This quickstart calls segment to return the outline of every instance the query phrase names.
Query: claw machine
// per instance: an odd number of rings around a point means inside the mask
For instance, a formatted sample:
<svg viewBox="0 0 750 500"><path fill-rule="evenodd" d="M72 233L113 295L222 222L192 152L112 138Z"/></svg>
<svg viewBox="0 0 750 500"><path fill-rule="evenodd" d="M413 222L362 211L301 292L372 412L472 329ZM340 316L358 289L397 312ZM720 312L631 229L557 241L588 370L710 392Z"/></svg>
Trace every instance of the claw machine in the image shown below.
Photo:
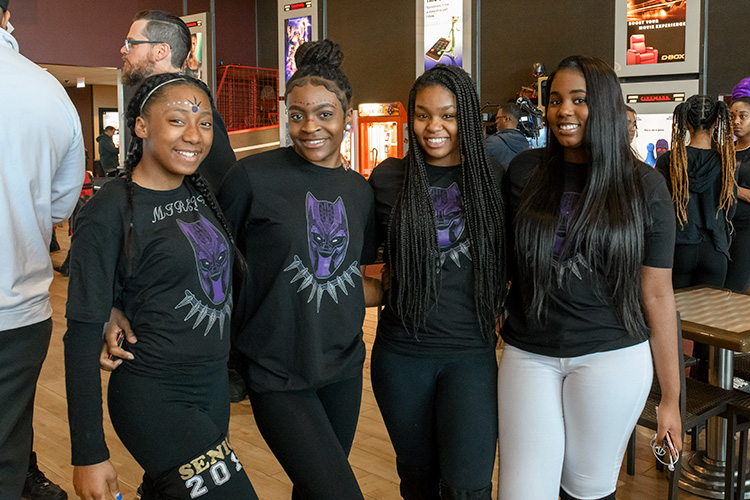
<svg viewBox="0 0 750 500"><path fill-rule="evenodd" d="M358 108L358 130L359 137L357 141L358 151L358 170L366 179L370 175L375 166L388 157L403 157L408 151L407 116L403 106L399 101L389 103L372 103L360 104Z"/></svg>

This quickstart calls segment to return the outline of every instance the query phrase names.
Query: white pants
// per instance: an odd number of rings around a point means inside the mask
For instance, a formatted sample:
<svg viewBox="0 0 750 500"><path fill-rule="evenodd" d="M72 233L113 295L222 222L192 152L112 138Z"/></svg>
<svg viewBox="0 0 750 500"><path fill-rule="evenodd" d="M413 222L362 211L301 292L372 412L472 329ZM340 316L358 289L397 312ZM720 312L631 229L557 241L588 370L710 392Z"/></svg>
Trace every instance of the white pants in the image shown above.
<svg viewBox="0 0 750 500"><path fill-rule="evenodd" d="M642 411L652 383L653 369L649 342L644 342L632 347L571 358L556 358L534 354L506 345L499 367L498 383L499 399L499 500L557 500L560 486L571 496L581 499L599 499L614 492L627 442Z"/></svg>

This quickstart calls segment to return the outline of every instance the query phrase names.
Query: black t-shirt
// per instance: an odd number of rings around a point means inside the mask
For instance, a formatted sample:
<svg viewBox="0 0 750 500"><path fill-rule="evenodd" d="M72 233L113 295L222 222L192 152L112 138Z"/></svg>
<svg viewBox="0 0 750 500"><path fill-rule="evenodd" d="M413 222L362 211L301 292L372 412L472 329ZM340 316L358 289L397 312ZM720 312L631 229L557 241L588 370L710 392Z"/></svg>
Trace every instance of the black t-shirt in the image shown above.
<svg viewBox="0 0 750 500"><path fill-rule="evenodd" d="M169 369L214 364L227 358L229 345L229 324L232 310L231 281L232 248L220 224L197 190L186 179L177 190L155 191L133 184L133 227L129 244L126 240L131 217L126 198L125 178L117 178L104 185L80 212L71 245L71 270L66 317L80 322L102 324L107 321L114 303L118 301L138 338L138 342L127 347L136 357L122 366L147 375Z"/></svg>
<svg viewBox="0 0 750 500"><path fill-rule="evenodd" d="M371 263L375 257L373 195L365 179L356 172L339 167L334 169L317 166L304 159L290 147L262 153L242 159L227 174L220 195L221 206L235 233L237 243L248 263L249 271L242 303L237 307L245 319L234 344L249 359L248 373L250 388L259 392L307 389L354 376L361 372L365 351L361 329L365 312L360 266Z"/></svg>
<svg viewBox="0 0 750 500"><path fill-rule="evenodd" d="M481 351L494 348L494 343L487 340L481 331L475 305L473 268L470 256L468 230L462 196L461 166L443 167L428 165L427 170L431 197L434 204L440 250L439 293L437 303L428 316L425 325L415 325L407 320L405 325L387 299L378 324L377 339L382 346L399 353L421 356L449 356ZM386 241L387 230L391 212L399 197L402 187L407 159L388 158L375 168L369 180L375 194L376 212L379 242ZM498 184L503 174L503 167L494 161L492 165Z"/></svg>
<svg viewBox="0 0 750 500"><path fill-rule="evenodd" d="M743 188L750 189L750 147L736 151L736 176L738 185ZM750 227L750 203L749 203L738 198L736 211L732 221L736 228L745 228Z"/></svg>
<svg viewBox="0 0 750 500"><path fill-rule="evenodd" d="M135 360L127 360L118 368L151 377L199 377L201 369L224 365L228 357L232 303L231 273L232 251L226 234L199 192L187 180L175 190L155 191L133 185L132 233L128 242L128 228L131 222L127 199L127 186L124 178L115 178L104 186L83 208L77 218L71 245L71 271L66 312L68 331L65 337L66 351L66 381L74 465L86 465L100 462L108 457L103 433L100 373L98 363L102 328L115 304L123 310L138 338L137 344L124 344L135 356Z"/></svg>
<svg viewBox="0 0 750 500"><path fill-rule="evenodd" d="M683 228L677 224L676 244L696 244L709 239L713 242L714 248L729 257L728 251L731 241L731 225L727 219L731 220L734 215L736 205L732 205L727 215L723 209L717 212L720 200L722 184L722 169L720 152L710 149L703 149L686 146L689 192L689 198L686 210L687 220ZM664 175L670 194L672 188L670 178L670 163L671 151L668 151L658 158L655 169Z"/></svg>
<svg viewBox="0 0 750 500"><path fill-rule="evenodd" d="M547 299L548 306L544 326L540 325L535 314L529 310L532 282L530 277L521 275L517 260L524 257L514 251L515 258L509 263L512 281L508 302L509 316L504 323L502 336L507 343L521 349L543 355L557 357L572 357L631 346L641 342L636 337L629 335L616 313L605 277L600 270L590 270L579 254L565 262L555 263L562 271L560 284L553 287ZM640 162L636 168L642 183L651 223L644 221L645 236L643 266L671 269L675 234L674 215L671 200L662 175ZM567 235L569 215L575 207L585 186L588 165L564 162L557 170L565 176L564 190L558 215L558 227L554 253ZM511 163L504 188L507 220L513 220L523 188L536 167L542 161L543 149L520 153Z"/></svg>

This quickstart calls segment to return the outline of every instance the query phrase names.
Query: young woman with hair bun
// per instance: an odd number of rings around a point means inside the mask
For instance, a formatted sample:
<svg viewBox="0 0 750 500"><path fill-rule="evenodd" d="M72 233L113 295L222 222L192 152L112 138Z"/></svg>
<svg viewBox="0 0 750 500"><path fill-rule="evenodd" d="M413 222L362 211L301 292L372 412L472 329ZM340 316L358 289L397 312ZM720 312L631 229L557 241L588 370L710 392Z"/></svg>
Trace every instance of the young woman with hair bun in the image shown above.
<svg viewBox="0 0 750 500"><path fill-rule="evenodd" d="M125 165L126 175L108 182L81 210L72 240L65 343L66 386L76 494L85 499L109 499L118 495L117 475L110 461L103 434L99 361L103 326L116 305L138 333L138 342L129 346L133 358L123 360L109 380L108 404L110 420L124 445L144 470L143 499L188 498L245 500L258 498L228 440L229 402L226 363L229 350L232 295L233 240L226 221L205 181L195 171L210 149L213 137L211 96L205 84L182 74L162 74L146 78L130 103L125 117L133 139Z"/></svg>
<svg viewBox="0 0 750 500"><path fill-rule="evenodd" d="M371 376L374 393L396 452L401 495L405 500L440 499L490 499L497 438L497 362L496 358L497 328L507 288L504 261L504 217L499 187L504 167L490 159L484 147L479 102L473 82L467 73L456 66L438 65L418 77L410 92L408 111L410 150L404 159L387 159L375 168L369 180L375 194L379 239L384 242L389 284L371 358Z"/></svg>
<svg viewBox="0 0 750 500"><path fill-rule="evenodd" d="M363 278L362 266L375 260L373 193L361 175L342 166L340 148L345 130L352 125L351 84L340 68L342 54L338 45L328 39L302 44L295 53L297 70L287 83L285 97L292 145L241 159L230 171L224 181L219 198L249 269L235 344L244 357L244 372L257 426L294 485L293 498L328 500L336 498L356 500L363 497L348 459L359 416L365 348L362 336L365 304L380 304L378 281Z"/></svg>
<svg viewBox="0 0 750 500"><path fill-rule="evenodd" d="M651 388L654 366L661 386L657 438L660 444L669 432L677 450L681 449L680 391L675 301L670 280L675 229L671 201L662 176L633 156L628 135L625 107L616 73L604 62L594 58L575 56L564 59L548 80L549 95L546 116L549 129L547 149L521 153L510 164L504 188L508 220L513 222L513 255L509 260L511 286L508 299L508 317L503 326L504 351L499 368L499 500L614 499L620 466L629 439Z"/></svg>

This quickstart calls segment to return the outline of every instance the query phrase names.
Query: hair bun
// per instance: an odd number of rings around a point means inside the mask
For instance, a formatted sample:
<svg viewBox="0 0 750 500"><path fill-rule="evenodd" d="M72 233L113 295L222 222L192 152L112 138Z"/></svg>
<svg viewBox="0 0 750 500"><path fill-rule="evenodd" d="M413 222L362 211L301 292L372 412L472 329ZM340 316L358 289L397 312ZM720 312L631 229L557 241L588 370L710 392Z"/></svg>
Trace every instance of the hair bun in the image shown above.
<svg viewBox="0 0 750 500"><path fill-rule="evenodd" d="M295 62L298 69L307 66L318 65L339 68L343 58L343 53L337 43L327 39L322 40L307 42L300 45L295 54Z"/></svg>

